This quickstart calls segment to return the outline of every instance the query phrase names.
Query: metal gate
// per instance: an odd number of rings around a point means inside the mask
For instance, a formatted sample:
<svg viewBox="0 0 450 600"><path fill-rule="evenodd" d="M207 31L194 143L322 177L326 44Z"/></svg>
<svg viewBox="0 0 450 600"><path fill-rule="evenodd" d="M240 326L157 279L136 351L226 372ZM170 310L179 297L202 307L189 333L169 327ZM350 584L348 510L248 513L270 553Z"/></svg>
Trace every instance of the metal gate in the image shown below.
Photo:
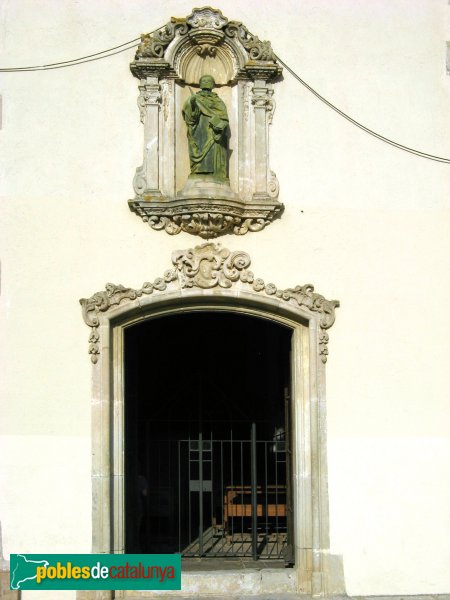
<svg viewBox="0 0 450 600"><path fill-rule="evenodd" d="M292 554L288 534L291 517L288 455L284 429L280 428L271 440L257 440L256 425L252 424L249 439L233 439L232 431L228 440L205 439L201 433L196 439L179 440L178 445L178 530L179 552L185 557L245 557L253 559L285 559L288 563Z"/></svg>

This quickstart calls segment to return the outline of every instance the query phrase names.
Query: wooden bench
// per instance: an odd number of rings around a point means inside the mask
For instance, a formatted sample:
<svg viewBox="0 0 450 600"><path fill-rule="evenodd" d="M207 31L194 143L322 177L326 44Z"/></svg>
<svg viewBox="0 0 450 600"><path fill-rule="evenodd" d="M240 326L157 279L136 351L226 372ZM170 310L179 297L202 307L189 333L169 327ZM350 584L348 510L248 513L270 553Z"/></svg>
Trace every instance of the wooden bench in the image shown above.
<svg viewBox="0 0 450 600"><path fill-rule="evenodd" d="M236 485L226 487L224 497L224 515L223 519L225 532L230 530L230 519L239 518L252 517L252 493L251 486L244 486ZM286 485L268 485L263 492L262 486L257 486L257 517L274 518L286 518Z"/></svg>

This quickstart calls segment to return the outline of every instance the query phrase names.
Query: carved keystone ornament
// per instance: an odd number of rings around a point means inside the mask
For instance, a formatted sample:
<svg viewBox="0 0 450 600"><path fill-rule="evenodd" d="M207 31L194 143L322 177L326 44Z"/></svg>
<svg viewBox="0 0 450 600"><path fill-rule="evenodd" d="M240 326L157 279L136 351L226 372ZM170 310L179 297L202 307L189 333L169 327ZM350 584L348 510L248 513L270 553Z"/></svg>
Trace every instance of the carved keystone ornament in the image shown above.
<svg viewBox="0 0 450 600"><path fill-rule="evenodd" d="M136 197L129 201L129 207L154 229L163 230L172 235L183 231L208 239L227 233L241 234L261 230L282 213L283 205L278 202L279 186L275 173L269 168L269 128L275 109L273 84L282 73L270 44L251 34L242 23L228 20L219 10L204 6L185 18L175 18L153 34L143 35L130 69L139 82L138 104L144 129L143 163L137 168L133 183Z"/></svg>
<svg viewBox="0 0 450 600"><path fill-rule="evenodd" d="M327 331L335 322L335 309L340 303L336 300L328 300L316 292L311 284L281 290L271 283L266 284L262 279L256 278L249 268L251 263L249 255L242 251L232 251L212 243L206 243L192 249L175 251L172 255L173 267L151 283L146 281L139 290L110 283L106 284L105 291L98 292L89 298L80 300L84 321L91 329L89 340L89 353L93 364L97 363L100 352L100 337L98 329L100 322L100 313L105 313L114 307L134 301L141 297L153 294L161 294L191 288L206 290L219 287L226 289L237 285L244 291L270 296L305 310L311 314L319 314L319 353L323 363L327 361L329 337Z"/></svg>

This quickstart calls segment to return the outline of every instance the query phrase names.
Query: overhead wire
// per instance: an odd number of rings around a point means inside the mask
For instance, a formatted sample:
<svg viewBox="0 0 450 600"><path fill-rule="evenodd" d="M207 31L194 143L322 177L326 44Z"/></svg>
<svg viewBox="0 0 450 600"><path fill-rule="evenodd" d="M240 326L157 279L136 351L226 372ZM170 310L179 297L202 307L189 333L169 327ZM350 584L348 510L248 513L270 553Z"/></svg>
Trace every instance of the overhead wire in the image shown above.
<svg viewBox="0 0 450 600"><path fill-rule="evenodd" d="M318 99L342 117L354 125L370 135L392 146L420 157L426 159L448 164L450 164L450 159L434 155L406 146L388 138L370 129L354 119L334 105L320 94L306 82L290 67L279 57L275 55L275 57L284 68L301 84ZM12 67L0 68L0 72L28 72L52 70L74 66L103 59L129 50L138 46L141 40L139 37L119 45L106 50L70 60L40 65L21 67ZM148 35L154 34L158 29L149 33Z"/></svg>
<svg viewBox="0 0 450 600"><path fill-rule="evenodd" d="M397 148L427 159L450 164L450 159L426 153L404 145L383 136L365 126L354 119L341 110L322 96L301 78L283 61L277 56L275 57L283 67L298 81L316 97L334 111L354 125L376 138Z"/></svg>
<svg viewBox="0 0 450 600"><path fill-rule="evenodd" d="M0 68L0 72L20 72L50 70L78 65L108 57L128 50L138 46L141 39L140 37L100 52L95 53L67 61L63 61L49 64L20 67ZM117 53L112 51L117 50ZM150 35L155 32L151 32Z"/></svg>

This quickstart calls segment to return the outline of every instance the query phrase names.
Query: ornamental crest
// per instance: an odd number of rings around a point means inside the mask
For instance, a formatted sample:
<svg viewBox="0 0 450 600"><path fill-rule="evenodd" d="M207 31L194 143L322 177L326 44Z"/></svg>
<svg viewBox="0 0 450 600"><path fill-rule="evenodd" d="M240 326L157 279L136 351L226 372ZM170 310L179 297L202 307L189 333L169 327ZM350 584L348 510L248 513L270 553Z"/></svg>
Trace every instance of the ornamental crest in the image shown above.
<svg viewBox="0 0 450 600"><path fill-rule="evenodd" d="M326 362L328 354L327 344L329 340L327 330L333 325L335 318L335 309L340 303L336 300L329 300L314 291L314 287L310 284L280 290L272 283L265 283L263 279L255 277L249 268L251 264L250 256L242 251L231 251L211 242L190 249L175 251L172 255L172 267L152 282L145 282L141 288L135 289L108 283L103 291L95 293L89 298L80 299L85 322L91 329L89 340L89 353L94 364L97 362L100 351L100 338L99 334L100 316L114 307L135 301L150 295L191 289L208 290L215 288L227 289L236 286L244 292L252 294L262 294L303 309L309 314L318 316L319 322L319 352L322 363Z"/></svg>

